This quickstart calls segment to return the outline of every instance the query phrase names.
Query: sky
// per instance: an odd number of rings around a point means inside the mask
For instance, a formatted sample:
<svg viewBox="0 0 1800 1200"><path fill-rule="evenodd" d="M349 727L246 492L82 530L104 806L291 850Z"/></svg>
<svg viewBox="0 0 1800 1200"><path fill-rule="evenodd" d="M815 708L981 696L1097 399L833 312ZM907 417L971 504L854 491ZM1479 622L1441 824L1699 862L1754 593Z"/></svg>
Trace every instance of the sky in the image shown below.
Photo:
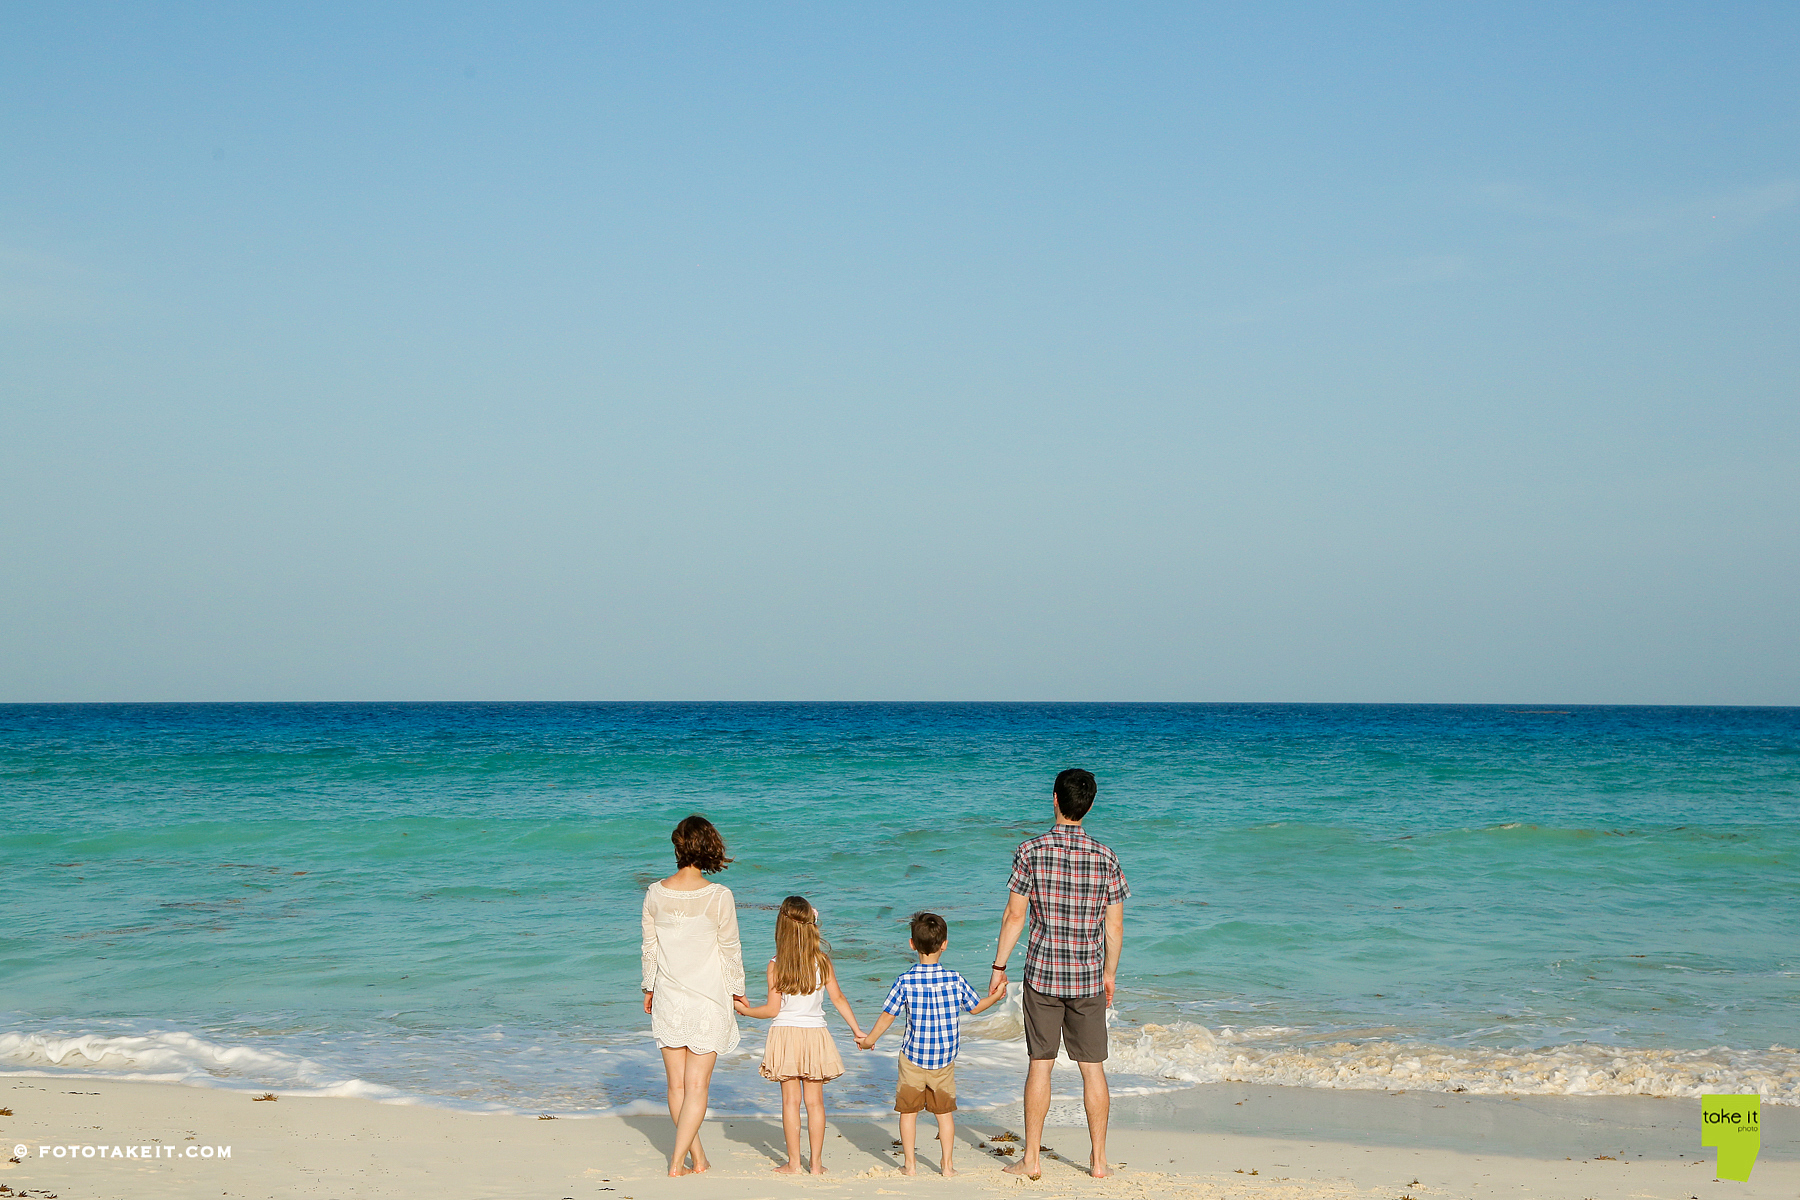
<svg viewBox="0 0 1800 1200"><path fill-rule="evenodd" d="M1509 3L9 4L0 15L0 700L1020 700L1800 704L1800 7L1791 4Z"/></svg>

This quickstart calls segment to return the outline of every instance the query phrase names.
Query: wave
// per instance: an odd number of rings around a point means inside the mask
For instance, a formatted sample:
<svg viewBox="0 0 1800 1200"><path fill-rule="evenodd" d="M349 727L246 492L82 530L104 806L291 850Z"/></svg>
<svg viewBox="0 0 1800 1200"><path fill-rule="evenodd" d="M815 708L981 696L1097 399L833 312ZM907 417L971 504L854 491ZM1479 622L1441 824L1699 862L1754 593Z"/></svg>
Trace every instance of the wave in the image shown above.
<svg viewBox="0 0 1800 1200"><path fill-rule="evenodd" d="M272 1050L221 1044L179 1031L126 1036L91 1034L62 1037L38 1033L0 1033L0 1067L15 1075L89 1076L136 1081L176 1083L234 1090L253 1090L276 1087L291 1095L356 1097L401 1102L409 1099L397 1090L358 1079L338 1077L309 1059Z"/></svg>
<svg viewBox="0 0 1800 1200"><path fill-rule="evenodd" d="M1761 1051L1714 1047L1706 1049L1658 1049L1575 1043L1535 1049L1452 1047L1417 1041L1374 1039L1324 1041L1290 1025L1213 1029L1193 1021L1121 1027L1109 1009L1109 1074L1134 1076L1179 1085L1233 1082L1362 1090L1416 1090L1481 1094L1534 1094L1693 1097L1711 1093L1758 1093L1769 1103L1800 1106L1800 1050L1777 1045ZM966 1038L1013 1043L1023 1039L1022 986L1014 983L1005 1002L963 1025Z"/></svg>
<svg viewBox="0 0 1800 1200"><path fill-rule="evenodd" d="M1328 1042L1296 1027L1274 1025L1241 1029L1179 1022L1112 1027L1108 1070L1119 1095L1228 1083L1344 1089L1591 1096L1693 1097L1710 1093L1757 1093L1770 1104L1800 1106L1800 1051L1777 1045L1766 1050L1633 1048L1577 1043L1533 1049L1458 1047L1380 1037ZM0 1032L0 1072L14 1075L120 1079L248 1091L270 1089L289 1095L353 1097L490 1113L552 1112L564 1116L618 1116L664 1112L655 1047L639 1036L614 1046L522 1043L484 1088L472 1093L466 1079L481 1069L468 1037L409 1038L404 1048L412 1072L395 1072L400 1046L378 1038L354 1066L407 1083L403 1090L283 1049L225 1044L179 1030L128 1034ZM1016 1101L1025 1065L1022 1019L1016 994L989 1014L966 1022L958 1085L971 1109ZM779 1094L760 1079L751 1065L761 1049L747 1042L715 1075L713 1103L720 1113L744 1115L779 1111ZM834 1106L846 1113L884 1113L891 1097L894 1043L880 1054L848 1056Z"/></svg>
<svg viewBox="0 0 1800 1200"><path fill-rule="evenodd" d="M660 1095L661 1065L653 1044L636 1037L626 1047L523 1045L501 1053L524 1053L534 1065L530 1073L490 1079L488 1088L476 1089L451 1081L489 1064L470 1054L470 1040L501 1042L507 1036L492 1030L443 1035L427 1053L433 1062L430 1072L411 1071L411 1089L374 1082L325 1065L306 1055L244 1045L228 1045L182 1030L135 1033L0 1032L0 1074L24 1077L167 1083L249 1093L275 1089L287 1096L364 1098L391 1104L415 1104L481 1114L551 1114L572 1118L666 1114L666 1102ZM402 1057L417 1066L419 1038L363 1044L363 1065L377 1073L396 1070ZM770 1105L759 1104L760 1093L771 1089L757 1076L753 1092L733 1098L732 1080L725 1080L723 1110L780 1113L779 1092ZM550 1077L595 1054L610 1055L611 1068L570 1083ZM655 1092L654 1096L613 1095L607 1076L615 1083L628 1079L635 1085L652 1081L659 1086L617 1090Z"/></svg>
<svg viewBox="0 0 1800 1200"><path fill-rule="evenodd" d="M1381 1040L1304 1045L1268 1038L1276 1030L1214 1031L1200 1024L1180 1022L1168 1025L1151 1024L1111 1034L1109 1070L1195 1084L1225 1082L1369 1090L1399 1089L1486 1094L1530 1094L1694 1097L1711 1093L1758 1093L1769 1103L1800 1106L1800 1051L1778 1045L1761 1052L1718 1047L1703 1049L1654 1049L1575 1043L1538 1049L1452 1048L1425 1043Z"/></svg>

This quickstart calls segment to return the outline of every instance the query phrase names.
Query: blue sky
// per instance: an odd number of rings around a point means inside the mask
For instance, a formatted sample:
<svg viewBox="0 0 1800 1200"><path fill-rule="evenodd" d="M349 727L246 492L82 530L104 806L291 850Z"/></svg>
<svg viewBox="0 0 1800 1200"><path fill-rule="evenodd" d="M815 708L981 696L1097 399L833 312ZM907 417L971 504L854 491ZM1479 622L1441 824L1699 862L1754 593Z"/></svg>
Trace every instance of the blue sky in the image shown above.
<svg viewBox="0 0 1800 1200"><path fill-rule="evenodd" d="M0 700L811 698L1800 703L1800 336L1800 9L1788 4L744 5L24 5L0 20Z"/></svg>

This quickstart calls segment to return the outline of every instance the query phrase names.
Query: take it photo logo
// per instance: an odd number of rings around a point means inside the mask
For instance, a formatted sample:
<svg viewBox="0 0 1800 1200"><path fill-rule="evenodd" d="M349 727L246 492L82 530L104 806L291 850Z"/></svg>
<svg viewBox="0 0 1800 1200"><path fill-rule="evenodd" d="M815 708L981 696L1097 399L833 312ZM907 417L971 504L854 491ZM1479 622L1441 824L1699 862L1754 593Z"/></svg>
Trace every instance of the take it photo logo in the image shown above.
<svg viewBox="0 0 1800 1200"><path fill-rule="evenodd" d="M1718 1147L1716 1174L1717 1179L1747 1182L1760 1150L1760 1095L1728 1094L1702 1096L1702 1146Z"/></svg>

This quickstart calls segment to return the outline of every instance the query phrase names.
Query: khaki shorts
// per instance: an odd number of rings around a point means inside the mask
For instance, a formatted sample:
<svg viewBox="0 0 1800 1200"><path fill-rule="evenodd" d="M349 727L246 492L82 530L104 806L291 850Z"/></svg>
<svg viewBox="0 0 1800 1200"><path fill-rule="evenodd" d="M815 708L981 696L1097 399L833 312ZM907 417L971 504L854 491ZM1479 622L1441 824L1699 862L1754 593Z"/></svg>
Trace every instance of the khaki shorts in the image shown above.
<svg viewBox="0 0 1800 1200"><path fill-rule="evenodd" d="M1076 1062L1104 1062L1108 1055L1106 1023L1106 1000L1104 994L1087 997L1069 998L1046 995L1025 984L1022 1002L1028 1057L1033 1060L1056 1059L1060 1042L1066 1047L1069 1058Z"/></svg>
<svg viewBox="0 0 1800 1200"><path fill-rule="evenodd" d="M938 1069L926 1070L913 1063L902 1054L898 1058L898 1083L894 1107L894 1111L904 1114L918 1113L922 1110L937 1114L956 1112L954 1063Z"/></svg>

